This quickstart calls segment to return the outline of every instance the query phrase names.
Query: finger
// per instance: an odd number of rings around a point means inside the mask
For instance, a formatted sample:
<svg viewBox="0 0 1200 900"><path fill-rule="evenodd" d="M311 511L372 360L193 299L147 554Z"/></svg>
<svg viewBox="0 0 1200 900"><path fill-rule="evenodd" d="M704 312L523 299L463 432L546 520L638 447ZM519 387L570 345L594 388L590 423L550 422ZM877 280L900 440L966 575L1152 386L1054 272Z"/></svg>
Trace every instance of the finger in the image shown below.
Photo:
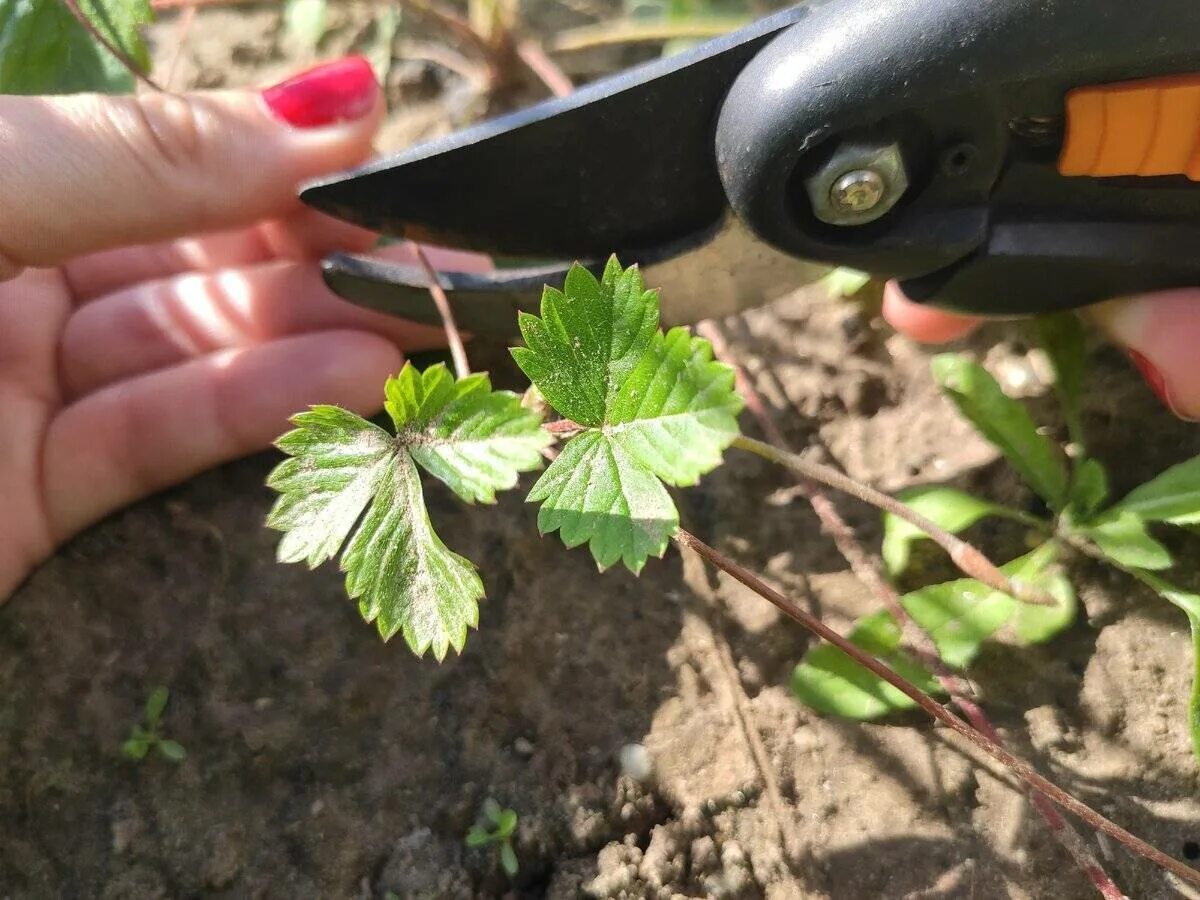
<svg viewBox="0 0 1200 900"><path fill-rule="evenodd" d="M980 323L980 319L933 308L910 301L895 282L890 282L885 288L882 310L883 318L898 331L911 339L925 343L943 343L961 338L973 331Z"/></svg>
<svg viewBox="0 0 1200 900"><path fill-rule="evenodd" d="M1105 303L1088 310L1090 316L1115 344L1123 348L1160 400L1179 417L1191 421L1200 420L1200 357L1197 352L1200 342L1200 289L1184 289Z"/></svg>
<svg viewBox="0 0 1200 900"><path fill-rule="evenodd" d="M276 259L314 259L333 251L364 252L374 246L378 237L373 233L309 209L303 209L287 218L260 223L255 226L198 237L98 252L70 261L64 268L75 302L82 303L135 284L190 272L200 272L246 265Z"/></svg>
<svg viewBox="0 0 1200 900"><path fill-rule="evenodd" d="M238 91L187 94L149 93L133 96L0 97L0 209L0 277L10 276L24 266L54 266L83 253L135 243L144 243L250 224L263 219L284 216L299 208L294 189L303 180L360 162L369 154L371 139L383 113L381 94L368 63L359 57L324 65L262 92Z"/></svg>
<svg viewBox="0 0 1200 900"><path fill-rule="evenodd" d="M383 382L401 366L401 354L384 338L359 332L339 331L300 336L253 348L229 350L109 387L69 406L54 419L47 433L43 466L47 510L55 541L60 541L116 509L213 466L263 448L287 428L287 416L313 403L336 404L366 415L381 408Z"/></svg>
<svg viewBox="0 0 1200 900"><path fill-rule="evenodd" d="M319 269L313 264L279 261L247 267L171 278L126 290L81 307L66 323L60 343L60 378L68 396L77 397L123 379L232 347L247 347L300 333L348 328L376 333L409 352L445 345L443 329L414 323L346 303L324 285Z"/></svg>

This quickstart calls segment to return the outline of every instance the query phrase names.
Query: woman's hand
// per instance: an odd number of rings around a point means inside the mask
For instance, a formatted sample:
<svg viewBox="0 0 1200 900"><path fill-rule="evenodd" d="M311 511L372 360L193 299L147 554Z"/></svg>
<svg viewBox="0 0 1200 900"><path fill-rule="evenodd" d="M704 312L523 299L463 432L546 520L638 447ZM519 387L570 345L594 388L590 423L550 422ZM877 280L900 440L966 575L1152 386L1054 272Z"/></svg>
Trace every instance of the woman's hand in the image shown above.
<svg viewBox="0 0 1200 900"><path fill-rule="evenodd" d="M333 403L367 414L380 408L383 380L401 366L401 351L440 344L442 332L357 309L336 299L323 285L313 259L334 248L361 251L373 246L375 236L304 210L295 199L298 182L363 162L383 113L382 97L367 62L351 58L314 69L268 90L126 97L0 98L0 543L0 601L63 540L111 511L216 464L265 447L286 427L286 416L311 403Z"/></svg>

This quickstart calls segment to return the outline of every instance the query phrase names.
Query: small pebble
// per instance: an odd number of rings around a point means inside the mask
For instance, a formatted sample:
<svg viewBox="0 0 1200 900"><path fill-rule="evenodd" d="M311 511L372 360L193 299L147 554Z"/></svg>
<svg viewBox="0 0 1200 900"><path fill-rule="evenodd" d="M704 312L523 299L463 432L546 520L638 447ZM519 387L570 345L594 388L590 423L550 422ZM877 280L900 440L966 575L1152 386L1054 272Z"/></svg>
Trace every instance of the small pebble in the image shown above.
<svg viewBox="0 0 1200 900"><path fill-rule="evenodd" d="M526 738L522 737L518 737L513 744L513 748L516 753L521 756L528 757L532 755L534 751L534 744Z"/></svg>
<svg viewBox="0 0 1200 900"><path fill-rule="evenodd" d="M618 756L621 773L639 782L645 781L650 777L653 767L650 755L644 746L638 743L625 744L620 750Z"/></svg>

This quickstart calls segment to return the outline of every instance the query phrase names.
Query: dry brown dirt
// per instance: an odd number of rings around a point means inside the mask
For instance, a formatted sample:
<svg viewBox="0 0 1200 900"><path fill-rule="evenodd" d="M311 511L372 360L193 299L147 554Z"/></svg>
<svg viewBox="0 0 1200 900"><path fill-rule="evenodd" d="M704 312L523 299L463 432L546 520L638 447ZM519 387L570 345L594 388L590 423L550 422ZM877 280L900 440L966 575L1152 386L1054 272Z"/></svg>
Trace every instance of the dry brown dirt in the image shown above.
<svg viewBox="0 0 1200 900"><path fill-rule="evenodd" d="M636 578L621 570L599 575L587 554L538 537L533 512L514 491L493 508L470 508L431 486L431 516L448 544L480 565L489 593L464 655L438 665L381 642L344 597L336 571L277 566L262 519L272 499L262 482L276 456L267 453L209 473L113 517L63 548L0 613L0 897L21 898L442 898L511 896L557 898L1087 898L1094 894L1006 776L916 715L865 726L816 716L792 701L787 678L810 639L747 591L673 552ZM970 673L1006 740L1054 779L1122 824L1182 859L1200 857L1200 798L1184 724L1191 655L1184 617L1140 588L1088 564L1072 568L1082 607L1077 624L1046 647L991 644ZM1032 499L940 398L928 374L928 353L891 334L872 312L850 303L793 299L725 324L735 347L797 446L819 446L850 474L887 488L947 481L1017 504ZM678 497L686 526L842 627L874 606L781 471L733 452L725 466ZM1086 422L1119 491L1200 450L1200 433L1164 415L1116 353L1097 351ZM261 83L292 65L272 8L206 10L182 62L183 83ZM1017 330L994 325L968 345L1052 423L1053 406ZM118 750L154 684L172 689L164 729L188 749L184 764L126 761ZM518 810L520 874L510 887L490 854L464 848L463 836L486 796ZM1088 836L1116 880L1132 898L1186 897L1152 867ZM322 53L352 47L369 7L345 4ZM1004 560L1024 550L1022 532L988 524L970 534ZM837 506L871 548L881 536L876 513L847 500ZM475 346L474 360L508 386L520 386L500 347ZM914 580L949 577L942 558L922 551ZM391 123L392 146L424 129L407 110ZM1186 570L1195 568L1195 550L1176 540ZM776 783L780 808L763 792Z"/></svg>

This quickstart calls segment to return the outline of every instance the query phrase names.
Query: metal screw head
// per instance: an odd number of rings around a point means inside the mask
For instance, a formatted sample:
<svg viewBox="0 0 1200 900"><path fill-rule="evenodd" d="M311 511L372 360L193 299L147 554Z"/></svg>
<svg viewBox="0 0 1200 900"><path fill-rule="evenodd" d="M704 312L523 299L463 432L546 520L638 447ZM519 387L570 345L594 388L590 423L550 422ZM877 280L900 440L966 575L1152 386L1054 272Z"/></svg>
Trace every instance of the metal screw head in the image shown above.
<svg viewBox="0 0 1200 900"><path fill-rule="evenodd" d="M857 169L849 172L839 177L832 186L830 192L830 201L834 208L842 212L858 214L867 212L877 207L886 193L887 183L881 174L871 169Z"/></svg>

